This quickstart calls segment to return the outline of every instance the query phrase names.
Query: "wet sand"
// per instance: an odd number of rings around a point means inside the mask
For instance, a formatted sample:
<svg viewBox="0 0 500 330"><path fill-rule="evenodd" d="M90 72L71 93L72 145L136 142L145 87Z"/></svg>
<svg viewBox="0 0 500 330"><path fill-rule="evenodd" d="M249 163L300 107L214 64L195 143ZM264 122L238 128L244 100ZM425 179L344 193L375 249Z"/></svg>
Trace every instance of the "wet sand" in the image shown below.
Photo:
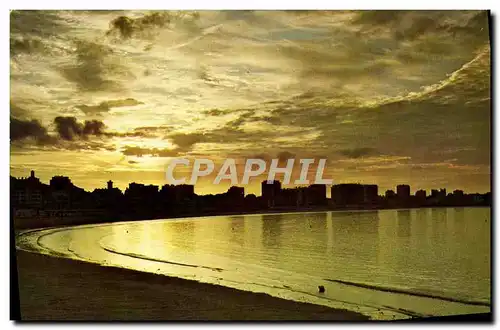
<svg viewBox="0 0 500 330"><path fill-rule="evenodd" d="M252 293L216 285L113 267L103 267L95 264L47 256L16 250L19 287L21 320L40 321L70 320L101 321L111 320L128 321L147 321L151 320L164 321L188 320L235 321L243 320L264 321L327 320L336 321L356 321L369 320L366 316L351 311L334 309L323 306L280 299L261 293Z"/></svg>

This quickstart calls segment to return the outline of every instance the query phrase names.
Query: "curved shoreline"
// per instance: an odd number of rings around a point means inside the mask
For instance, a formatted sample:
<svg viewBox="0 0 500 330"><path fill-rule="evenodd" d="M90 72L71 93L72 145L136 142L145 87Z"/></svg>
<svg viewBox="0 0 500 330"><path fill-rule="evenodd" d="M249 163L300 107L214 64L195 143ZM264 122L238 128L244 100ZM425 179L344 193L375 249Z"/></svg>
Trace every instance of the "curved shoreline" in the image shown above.
<svg viewBox="0 0 500 330"><path fill-rule="evenodd" d="M163 321L190 320L223 321L241 321L245 320L262 321L322 320L337 321L365 321L370 319L366 316L355 312L306 303L297 302L273 297L264 293L253 293L213 284L200 283L196 281L109 266L103 266L82 261L55 257L18 250L16 252L19 289L21 320L39 321L46 320L79 320L96 321L113 320L146 321L150 320Z"/></svg>
<svg viewBox="0 0 500 330"><path fill-rule="evenodd" d="M96 226L103 227L115 225L117 223L109 223L107 224L86 225L63 227L55 227L42 229L28 230L22 232L16 235L16 243L17 251L38 255L45 257L72 260L99 266L120 269L124 269L168 278L183 279L201 284L213 285L243 292L246 294L263 294L274 299L283 300L300 304L307 304L339 311L344 311L361 315L365 319L385 320L400 319L411 317L421 317L425 316L414 313L407 313L396 308L388 306L384 308L366 305L360 305L350 302L333 299L335 301L355 306L351 308L345 308L341 306L330 306L312 301L297 299L292 299L280 297L264 291L257 291L244 289L225 284L196 280L191 277L178 276L174 274L165 274L111 264L106 262L102 263L95 260L87 259L76 254L68 248L72 255L71 256L63 252L51 249L40 242L41 238L64 231L83 229ZM22 236L39 232L42 234L33 242L23 242ZM170 264L193 267L207 268L212 270L221 271L223 269L173 262L166 262ZM135 258L144 259L144 257L119 253L100 247L108 252ZM381 318L377 313L381 314L389 311L395 313ZM369 313L360 311L365 307L373 310ZM308 292L296 291L294 292L300 292L314 297L318 297ZM159 262L165 262L161 260L146 258L148 260ZM251 283L260 286L262 284L255 283ZM329 300L323 297L318 298ZM232 282L230 279L226 282ZM38 248L34 247L34 243Z"/></svg>
<svg viewBox="0 0 500 330"><path fill-rule="evenodd" d="M388 304L379 303L372 306L364 304L359 296L354 304L350 303L350 297L354 296L350 293L342 300L338 300L339 295L335 294L332 295L336 288L329 288L333 290L328 290L330 297L335 303L331 304L320 301L319 302L314 298L318 295L312 295L314 299L308 299L294 293L290 296L288 290L285 295L280 292L276 294L275 290L271 290L263 289L260 287L255 288L253 287L249 289L247 286L235 285L217 280L223 280L219 278L215 281L207 280L197 276L196 275L194 280L192 276L186 274L179 276L174 270L174 274L169 270L157 271L156 266L152 269L145 270L140 267L130 266L126 268L136 269L136 271L144 272L147 271L155 275L178 278L179 277L189 280L193 280L198 283L202 282L232 288L246 292L254 293L255 292L265 292L272 297L284 298L290 301L299 302L307 301L308 303L320 306L338 310L348 310L357 313L361 313L370 319L383 319L388 320L401 317L396 317L390 313L384 317L382 314L386 309L405 316L401 318L412 317L424 317L429 316L433 313L423 309L417 309L413 312L411 307L406 306L405 309L400 309L393 306L385 306ZM16 238L18 249L28 252L46 254L43 250L45 244L40 244L40 237L35 241L31 234L35 236L45 236L63 231L72 230L77 230L77 231L88 228L92 229L92 227L104 227L137 223L134 221L128 221L119 223L114 222L95 224L91 224L72 226L55 227L31 230L25 230L18 234ZM113 262L109 263L107 257L101 257L101 262L99 260L89 256L85 257L77 255L70 255L75 252L68 247L68 251L63 244L62 248L57 247L60 245L49 244L46 248L52 252L47 254L60 257L85 261L90 262L94 264L108 266L114 265L119 268L123 268L122 263ZM402 292L397 292L393 289L387 290L382 290L378 287L359 286L363 288L394 293L404 293ZM183 261L173 260L176 262L167 262L175 265L188 266L195 266L190 264L189 265L182 263ZM176 221L191 221L197 218L186 217L188 218L175 218ZM88 246L88 242L83 240L79 246ZM57 240L50 239L45 243L57 243ZM355 305L355 307L345 306L346 300L348 300L350 305ZM134 258L145 259L137 254L137 256L133 255ZM40 250L33 248L35 245L40 246ZM160 260L146 258L149 260L157 262ZM367 311L363 309L366 308L372 308L372 311ZM19 239L23 237L25 233L27 240ZM292 292L302 292L299 291L288 288ZM122 253L117 253L120 255L130 256L130 255ZM80 250L81 253L85 254L87 250ZM173 219L161 219L168 222ZM436 298L425 295L424 298ZM339 281L339 283L345 285L351 283L340 283L343 281ZM199 217L198 219L202 221L204 217ZM113 251L109 251L104 248L104 251L109 252L115 252ZM360 292L354 292L355 297ZM250 283L259 286L259 283ZM303 212L306 213L317 213L315 212ZM310 292L303 292L306 294L310 294ZM72 252L69 255L66 251ZM86 237L89 235L84 235L81 237ZM62 241L66 243L66 238ZM325 279L323 280L330 281L329 279ZM218 216L222 218L226 216ZM152 222L156 220L148 220ZM314 294L314 286L312 289ZM294 212L297 213L304 213L302 212ZM35 232L40 232L39 235ZM259 216L257 213L255 216ZM48 232L45 235L44 232ZM228 282L232 282L229 279ZM442 315L447 315L446 313Z"/></svg>
<svg viewBox="0 0 500 330"><path fill-rule="evenodd" d="M164 217L152 217L130 218L118 216L113 220L109 220L108 216L101 218L79 218L73 219L74 223L71 222L67 223L63 221L59 223L42 224L41 226L29 224L18 224L15 220L13 228L17 232L25 232L30 230L34 230L54 228L71 227L91 225L103 225L117 223L128 223L144 221L167 220L175 220L199 218L212 217L217 217L263 215L305 213L318 213L331 212L335 213L352 212L374 212L390 210L415 210L422 209L427 210L431 209L462 208L487 208L491 209L491 205L455 206L443 206L399 207L365 208L293 208L257 210L237 212L202 212L195 214L183 214L171 215Z"/></svg>

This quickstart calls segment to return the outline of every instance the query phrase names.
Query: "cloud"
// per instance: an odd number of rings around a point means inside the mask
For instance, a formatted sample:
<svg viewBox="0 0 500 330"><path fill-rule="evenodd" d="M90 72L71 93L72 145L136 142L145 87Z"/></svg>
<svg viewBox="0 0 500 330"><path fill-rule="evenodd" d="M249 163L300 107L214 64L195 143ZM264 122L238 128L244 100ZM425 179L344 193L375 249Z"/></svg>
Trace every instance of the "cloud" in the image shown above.
<svg viewBox="0 0 500 330"><path fill-rule="evenodd" d="M214 117L223 116L228 114L232 111L217 109L209 109L211 110L206 110L202 111L202 113L208 116L216 116Z"/></svg>
<svg viewBox="0 0 500 330"><path fill-rule="evenodd" d="M150 14L134 19L127 16L120 16L116 18L111 21L111 29L107 33L108 35L117 32L125 39L133 37L135 34L143 32L148 29L159 28L167 26L171 20L169 12L155 12Z"/></svg>
<svg viewBox="0 0 500 330"><path fill-rule="evenodd" d="M19 119L11 116L10 125L11 141L16 141L29 140L40 145L50 145L72 150L89 148L93 149L98 148L114 149L115 148L104 144L103 139L112 138L156 138L163 135L154 133L163 133L170 128L162 126L154 127L138 127L128 132L120 132L108 130L105 124L99 120L91 120L79 121L76 117L68 116L56 116L53 121L55 130L55 134L50 134L47 128L42 125L38 120L29 120ZM91 141L87 140L92 136L100 138L100 141ZM74 142L72 145L66 142Z"/></svg>
<svg viewBox="0 0 500 330"><path fill-rule="evenodd" d="M84 136L89 135L100 135L104 133L103 131L105 127L104 123L102 121L96 120L92 120L88 121L85 121L82 133Z"/></svg>
<svg viewBox="0 0 500 330"><path fill-rule="evenodd" d="M10 104L10 115L13 117L18 118L22 118L27 116L28 115L28 111L22 107L19 106L15 104L11 101Z"/></svg>
<svg viewBox="0 0 500 330"><path fill-rule="evenodd" d="M64 67L61 70L64 77L78 86L81 90L86 91L118 90L121 86L120 82L110 79L114 76L122 77L128 75L127 70L122 66L118 64L119 62L113 58L113 51L109 46L90 41L78 40L74 42L74 53L76 56L75 63Z"/></svg>
<svg viewBox="0 0 500 330"><path fill-rule="evenodd" d="M104 134L104 130L105 126L103 122L98 120L93 120L87 121L87 120L83 123L78 122L75 117L67 117L59 116L54 119L54 123L56 126L56 130L59 135L62 139L71 141L80 138L86 139L85 138L90 135L98 136Z"/></svg>
<svg viewBox="0 0 500 330"><path fill-rule="evenodd" d="M10 13L10 28L11 34L17 34L30 35L44 38L57 37L68 31L68 27L60 17L58 11L40 10L12 10Z"/></svg>
<svg viewBox="0 0 500 330"><path fill-rule="evenodd" d="M133 137L150 138L154 138L163 137L167 131L168 133L172 128L169 126L143 126L134 128L132 131L124 132L115 132L105 131L105 135L109 137Z"/></svg>
<svg viewBox="0 0 500 330"><path fill-rule="evenodd" d="M82 136L83 129L83 125L77 122L76 117L57 117L53 120L56 126L56 130L59 135L62 139L68 140L72 140L76 137L77 138Z"/></svg>
<svg viewBox="0 0 500 330"><path fill-rule="evenodd" d="M339 151L339 153L349 158L355 158L355 159L363 157L372 154L375 150L374 148L362 147L358 148L346 149Z"/></svg>
<svg viewBox="0 0 500 330"><path fill-rule="evenodd" d="M99 135L103 128L103 124L98 121L86 121L83 125L70 117L57 117L54 121L58 130L57 135L49 134L48 130L38 120L22 120L11 117L10 130L11 142L14 148L27 148L31 149L36 148L42 150L114 150L114 147L108 145L101 141L89 141L85 138L91 135Z"/></svg>
<svg viewBox="0 0 500 330"><path fill-rule="evenodd" d="M183 149L189 149L194 145L197 143L202 142L204 139L204 134L198 133L184 134L186 133L175 133L177 134L172 134L167 137L176 145L180 148Z"/></svg>
<svg viewBox="0 0 500 330"><path fill-rule="evenodd" d="M109 112L112 108L117 107L133 106L143 104L143 103L139 101L132 98L126 98L128 99L114 100L104 101L96 105L92 106L84 105L77 105L76 107L84 113L88 115L95 114L99 114L103 112Z"/></svg>
<svg viewBox="0 0 500 330"><path fill-rule="evenodd" d="M45 47L43 43L40 39L27 37L19 38L14 38L10 37L10 52L11 56L15 56L21 54L28 54L40 52L44 51Z"/></svg>
<svg viewBox="0 0 500 330"><path fill-rule="evenodd" d="M10 137L11 141L16 141L23 140L27 138L32 138L38 143L43 144L47 144L53 142L52 138L48 134L47 129L41 125L39 121L35 120L22 120L11 117L10 120Z"/></svg>
<svg viewBox="0 0 500 330"><path fill-rule="evenodd" d="M486 31L488 22L487 18L488 14L487 11L416 11L408 10L404 11L394 10L382 10L378 11L361 11L353 21L354 24L358 24L363 26L365 32L373 33L377 29L383 27L392 33L397 40L412 40L428 33L449 33L453 35L457 33L466 34L470 34L476 37L487 37Z"/></svg>
<svg viewBox="0 0 500 330"><path fill-rule="evenodd" d="M167 149L149 148L145 148L134 146L125 146L121 151L124 155L129 156L135 156L140 157L144 156L161 157L175 157L179 155L178 149Z"/></svg>
<svg viewBox="0 0 500 330"><path fill-rule="evenodd" d="M409 165L443 163L447 159L457 159L456 164L480 166L483 171L489 167L491 105L489 28L487 11L300 11L204 11L197 15L189 12L93 11L24 11L11 13L11 99L11 116L29 124L34 134L14 140L32 149L107 148L119 151L126 145L140 149L125 149L127 153L158 157L162 155L204 155L218 159L234 154L240 156L265 154L271 158L285 151L300 158L323 154L330 162L338 161L337 180L361 179L395 181L396 176L381 180L374 173L391 164L377 163L369 177L362 177L366 159L378 157L410 157L397 166L399 178L409 177L414 181L425 180L408 172L419 168ZM39 119L38 124L52 123L44 128L57 143L49 145L39 145L33 118ZM445 176L446 167L428 167L429 177ZM52 119L63 116L76 118L60 124L59 132ZM92 122L85 127L85 116L101 119L108 127ZM138 100L147 100L148 107L132 108Z"/></svg>
<svg viewBox="0 0 500 330"><path fill-rule="evenodd" d="M183 28L189 31L196 32L200 30L196 23L200 19L200 14L196 12L184 11L174 12L176 11L156 11L134 18L124 15L114 18L110 23L110 28L106 33L107 36L118 35L123 39L138 38L148 38L155 36L155 32L160 29L167 28L173 24L178 25L182 25Z"/></svg>

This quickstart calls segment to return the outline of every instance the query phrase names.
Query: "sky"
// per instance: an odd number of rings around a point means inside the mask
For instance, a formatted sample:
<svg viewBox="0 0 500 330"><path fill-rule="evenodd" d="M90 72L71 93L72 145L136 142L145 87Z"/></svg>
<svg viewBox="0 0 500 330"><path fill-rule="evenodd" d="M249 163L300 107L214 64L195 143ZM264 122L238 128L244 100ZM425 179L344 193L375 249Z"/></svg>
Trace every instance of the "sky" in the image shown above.
<svg viewBox="0 0 500 330"><path fill-rule="evenodd" d="M490 43L487 11L12 11L10 17L10 102L11 176L26 177L31 169L45 183L54 175L68 175L75 184L88 190L105 187L107 179L123 190L131 181L161 185L166 184L165 167L174 158L206 158L214 161L216 172L197 183L195 192L203 194L224 192L230 185L228 179L215 186L211 181L226 158L235 158L240 180L246 158L279 159L282 166L287 159L327 159L324 175L336 183L359 182L379 185L379 193L403 183L411 184L412 190L437 188L462 189L468 192L490 192ZM260 184L265 174L244 186L246 193L260 194ZM175 175L190 175L191 167L181 167ZM312 165L309 178L314 178L316 168ZM301 167L296 166L292 178L297 177Z"/></svg>

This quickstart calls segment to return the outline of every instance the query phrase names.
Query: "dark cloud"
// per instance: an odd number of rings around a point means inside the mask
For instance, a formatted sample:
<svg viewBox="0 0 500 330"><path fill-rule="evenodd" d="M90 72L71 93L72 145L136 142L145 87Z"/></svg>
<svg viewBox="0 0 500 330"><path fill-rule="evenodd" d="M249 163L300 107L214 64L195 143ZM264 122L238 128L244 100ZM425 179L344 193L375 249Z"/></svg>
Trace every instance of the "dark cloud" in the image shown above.
<svg viewBox="0 0 500 330"><path fill-rule="evenodd" d="M110 28L105 35L109 36L118 35L121 39L142 38L150 39L155 37L161 29L174 27L189 33L198 33L202 31L198 23L199 18L200 20L200 13L193 11L154 11L140 17L134 18L124 15L118 16L110 22ZM151 49L151 45L146 48L146 50Z"/></svg>
<svg viewBox="0 0 500 330"><path fill-rule="evenodd" d="M98 120L92 120L81 123L74 117L67 117L59 116L54 119L54 123L58 134L62 139L70 141L81 138L85 138L91 135L98 136L104 134L105 124Z"/></svg>
<svg viewBox="0 0 500 330"><path fill-rule="evenodd" d="M111 48L107 46L93 42L79 40L75 42L75 49L74 53L76 57L76 61L75 65L68 66L61 69L62 73L66 79L77 84L79 88L85 91L97 91L118 89L122 85L109 78L116 75L121 76L129 76L128 72L121 66L115 63L118 61L113 61Z"/></svg>
<svg viewBox="0 0 500 330"><path fill-rule="evenodd" d="M150 138L156 137L158 136L151 133L139 131L133 131L131 132L107 132L103 133L104 136L109 137L131 137Z"/></svg>
<svg viewBox="0 0 500 330"><path fill-rule="evenodd" d="M10 132L11 136L11 141L23 141L27 142L32 141L39 145L51 145L55 147L71 150L86 149L115 149L105 144L106 138L121 137L153 138L160 136L171 128L165 126L151 127L138 127L129 132L116 132L107 130L105 124L99 120L91 120L79 121L76 117L66 116L59 116L54 118L55 134L49 134L48 130L36 120L25 120L16 118L11 116ZM165 150L154 150L156 154L165 155L170 154ZM91 136L100 138L100 141L88 141Z"/></svg>
<svg viewBox="0 0 500 330"><path fill-rule="evenodd" d="M27 37L19 38L14 38L10 37L10 52L11 56L19 55L23 53L28 54L45 51L45 47L42 41L39 39Z"/></svg>
<svg viewBox="0 0 500 330"><path fill-rule="evenodd" d="M55 120L56 125L59 130L58 135L49 134L47 128L43 126L36 120L21 120L11 117L10 130L11 142L15 148L23 148L36 146L41 147L46 150L114 150L114 147L107 145L102 141L89 141L86 139L76 139L76 137L83 137L100 134L102 127L102 123L95 121L88 121L83 124L79 123L71 117L57 117Z"/></svg>
<svg viewBox="0 0 500 330"><path fill-rule="evenodd" d="M31 138L38 143L44 144L53 142L53 139L49 136L46 128L41 125L39 121L35 120L22 120L11 117L10 120L10 137L11 141L16 141L23 140L27 138Z"/></svg>
<svg viewBox="0 0 500 330"><path fill-rule="evenodd" d="M85 121L82 133L85 136L90 135L94 135L99 136L97 135L102 135L105 127L104 123L101 121L95 120L91 120L89 121Z"/></svg>
<svg viewBox="0 0 500 330"><path fill-rule="evenodd" d="M167 137L176 145L180 148L183 149L189 149L194 145L199 142L203 142L204 138L204 134L198 133L184 134L186 133L175 133L177 134L172 134Z"/></svg>
<svg viewBox="0 0 500 330"><path fill-rule="evenodd" d="M226 115L231 112L227 110L214 109L210 109L212 110L208 110L202 111L202 113L208 116L214 116L216 117Z"/></svg>
<svg viewBox="0 0 500 330"><path fill-rule="evenodd" d="M110 110L109 106L107 106L104 102L94 106L82 105L77 105L76 108L77 108L87 115L100 114L103 112L107 112Z"/></svg>
<svg viewBox="0 0 500 330"><path fill-rule="evenodd" d="M471 53L489 41L487 13L478 11L363 11L354 13L354 18L349 23L351 29L335 29L330 32L335 34L335 41L330 41L330 36L325 36L324 40L313 40L297 42L281 42L276 46L280 56L286 56L292 64L296 63L294 73L297 77L296 82L291 83L291 87L314 91L331 92L346 91L351 94L349 98L353 99L352 92L345 87L351 84L360 85L372 84L373 78L378 80L370 90L366 89L362 94L373 93L375 98L378 91L384 95L390 89L393 96L409 90L414 90L443 78L449 73L460 67Z"/></svg>
<svg viewBox="0 0 500 330"><path fill-rule="evenodd" d="M454 36L457 33L479 37L484 41L488 39L488 12L486 11L415 11L410 10L406 11L394 10L380 10L378 11L360 11L357 16L353 21L354 24L358 24L363 26L367 32L371 33L375 32L377 28L383 27L392 33L397 40L412 40L428 33L443 32L447 32Z"/></svg>
<svg viewBox="0 0 500 330"><path fill-rule="evenodd" d="M10 13L10 28L11 34L20 34L46 38L54 37L58 37L62 34L68 31L69 27L65 23L59 16L59 11L39 10L12 10Z"/></svg>
<svg viewBox="0 0 500 330"><path fill-rule="evenodd" d="M170 126L140 126L142 127L138 127L134 128L134 131L141 132L152 132L150 133L159 132L167 132L171 130L173 128Z"/></svg>
<svg viewBox="0 0 500 330"><path fill-rule="evenodd" d="M119 16L118 18L114 19L111 23L112 29L115 29L119 31L122 37L127 38L131 37L132 36L133 28L133 24L134 20L126 16Z"/></svg>
<svg viewBox="0 0 500 330"><path fill-rule="evenodd" d="M346 149L339 151L340 154L345 156L349 158L353 158L355 159L360 158L372 154L375 150L374 148L364 147L359 147L361 148L356 148Z"/></svg>
<svg viewBox="0 0 500 330"><path fill-rule="evenodd" d="M165 127L139 127L129 132L115 132L106 130L106 126L101 120L91 120L79 121L76 117L62 116L54 117L55 134L49 134L48 130L36 120L23 120L12 117L10 127L11 141L16 143L18 147L31 145L48 146L55 149L74 150L115 150L115 148L107 143L109 138L122 137L151 138L161 136L153 133L158 132L163 132L168 129ZM170 150L133 148L125 150L125 154L134 154L138 155L145 154L161 157L169 157L177 155L181 149ZM90 137L97 137L98 139L91 140Z"/></svg>
<svg viewBox="0 0 500 330"><path fill-rule="evenodd" d="M110 30L106 33L109 35L118 32L121 37L125 39L133 37L138 34L142 34L152 29L165 27L169 25L172 19L170 12L153 12L153 13L145 15L141 17L134 19L127 16L120 16L112 20L110 24L111 26Z"/></svg>
<svg viewBox="0 0 500 330"><path fill-rule="evenodd" d="M84 105L77 105L76 107L84 113L88 115L97 114L104 112L108 112L112 108L116 107L133 106L143 104L143 103L139 101L132 98L126 98L128 99L116 100L111 100L102 102L97 105L92 106Z"/></svg>
<svg viewBox="0 0 500 330"><path fill-rule="evenodd" d="M179 151L176 149L168 149L148 148L144 148L133 146L127 146L120 151L127 156L135 156L140 157L144 156L161 157L175 157L179 155Z"/></svg>
<svg viewBox="0 0 500 330"><path fill-rule="evenodd" d="M83 129L83 125L77 122L76 117L57 117L53 120L56 126L56 130L60 137L65 140L73 140L82 136Z"/></svg>

